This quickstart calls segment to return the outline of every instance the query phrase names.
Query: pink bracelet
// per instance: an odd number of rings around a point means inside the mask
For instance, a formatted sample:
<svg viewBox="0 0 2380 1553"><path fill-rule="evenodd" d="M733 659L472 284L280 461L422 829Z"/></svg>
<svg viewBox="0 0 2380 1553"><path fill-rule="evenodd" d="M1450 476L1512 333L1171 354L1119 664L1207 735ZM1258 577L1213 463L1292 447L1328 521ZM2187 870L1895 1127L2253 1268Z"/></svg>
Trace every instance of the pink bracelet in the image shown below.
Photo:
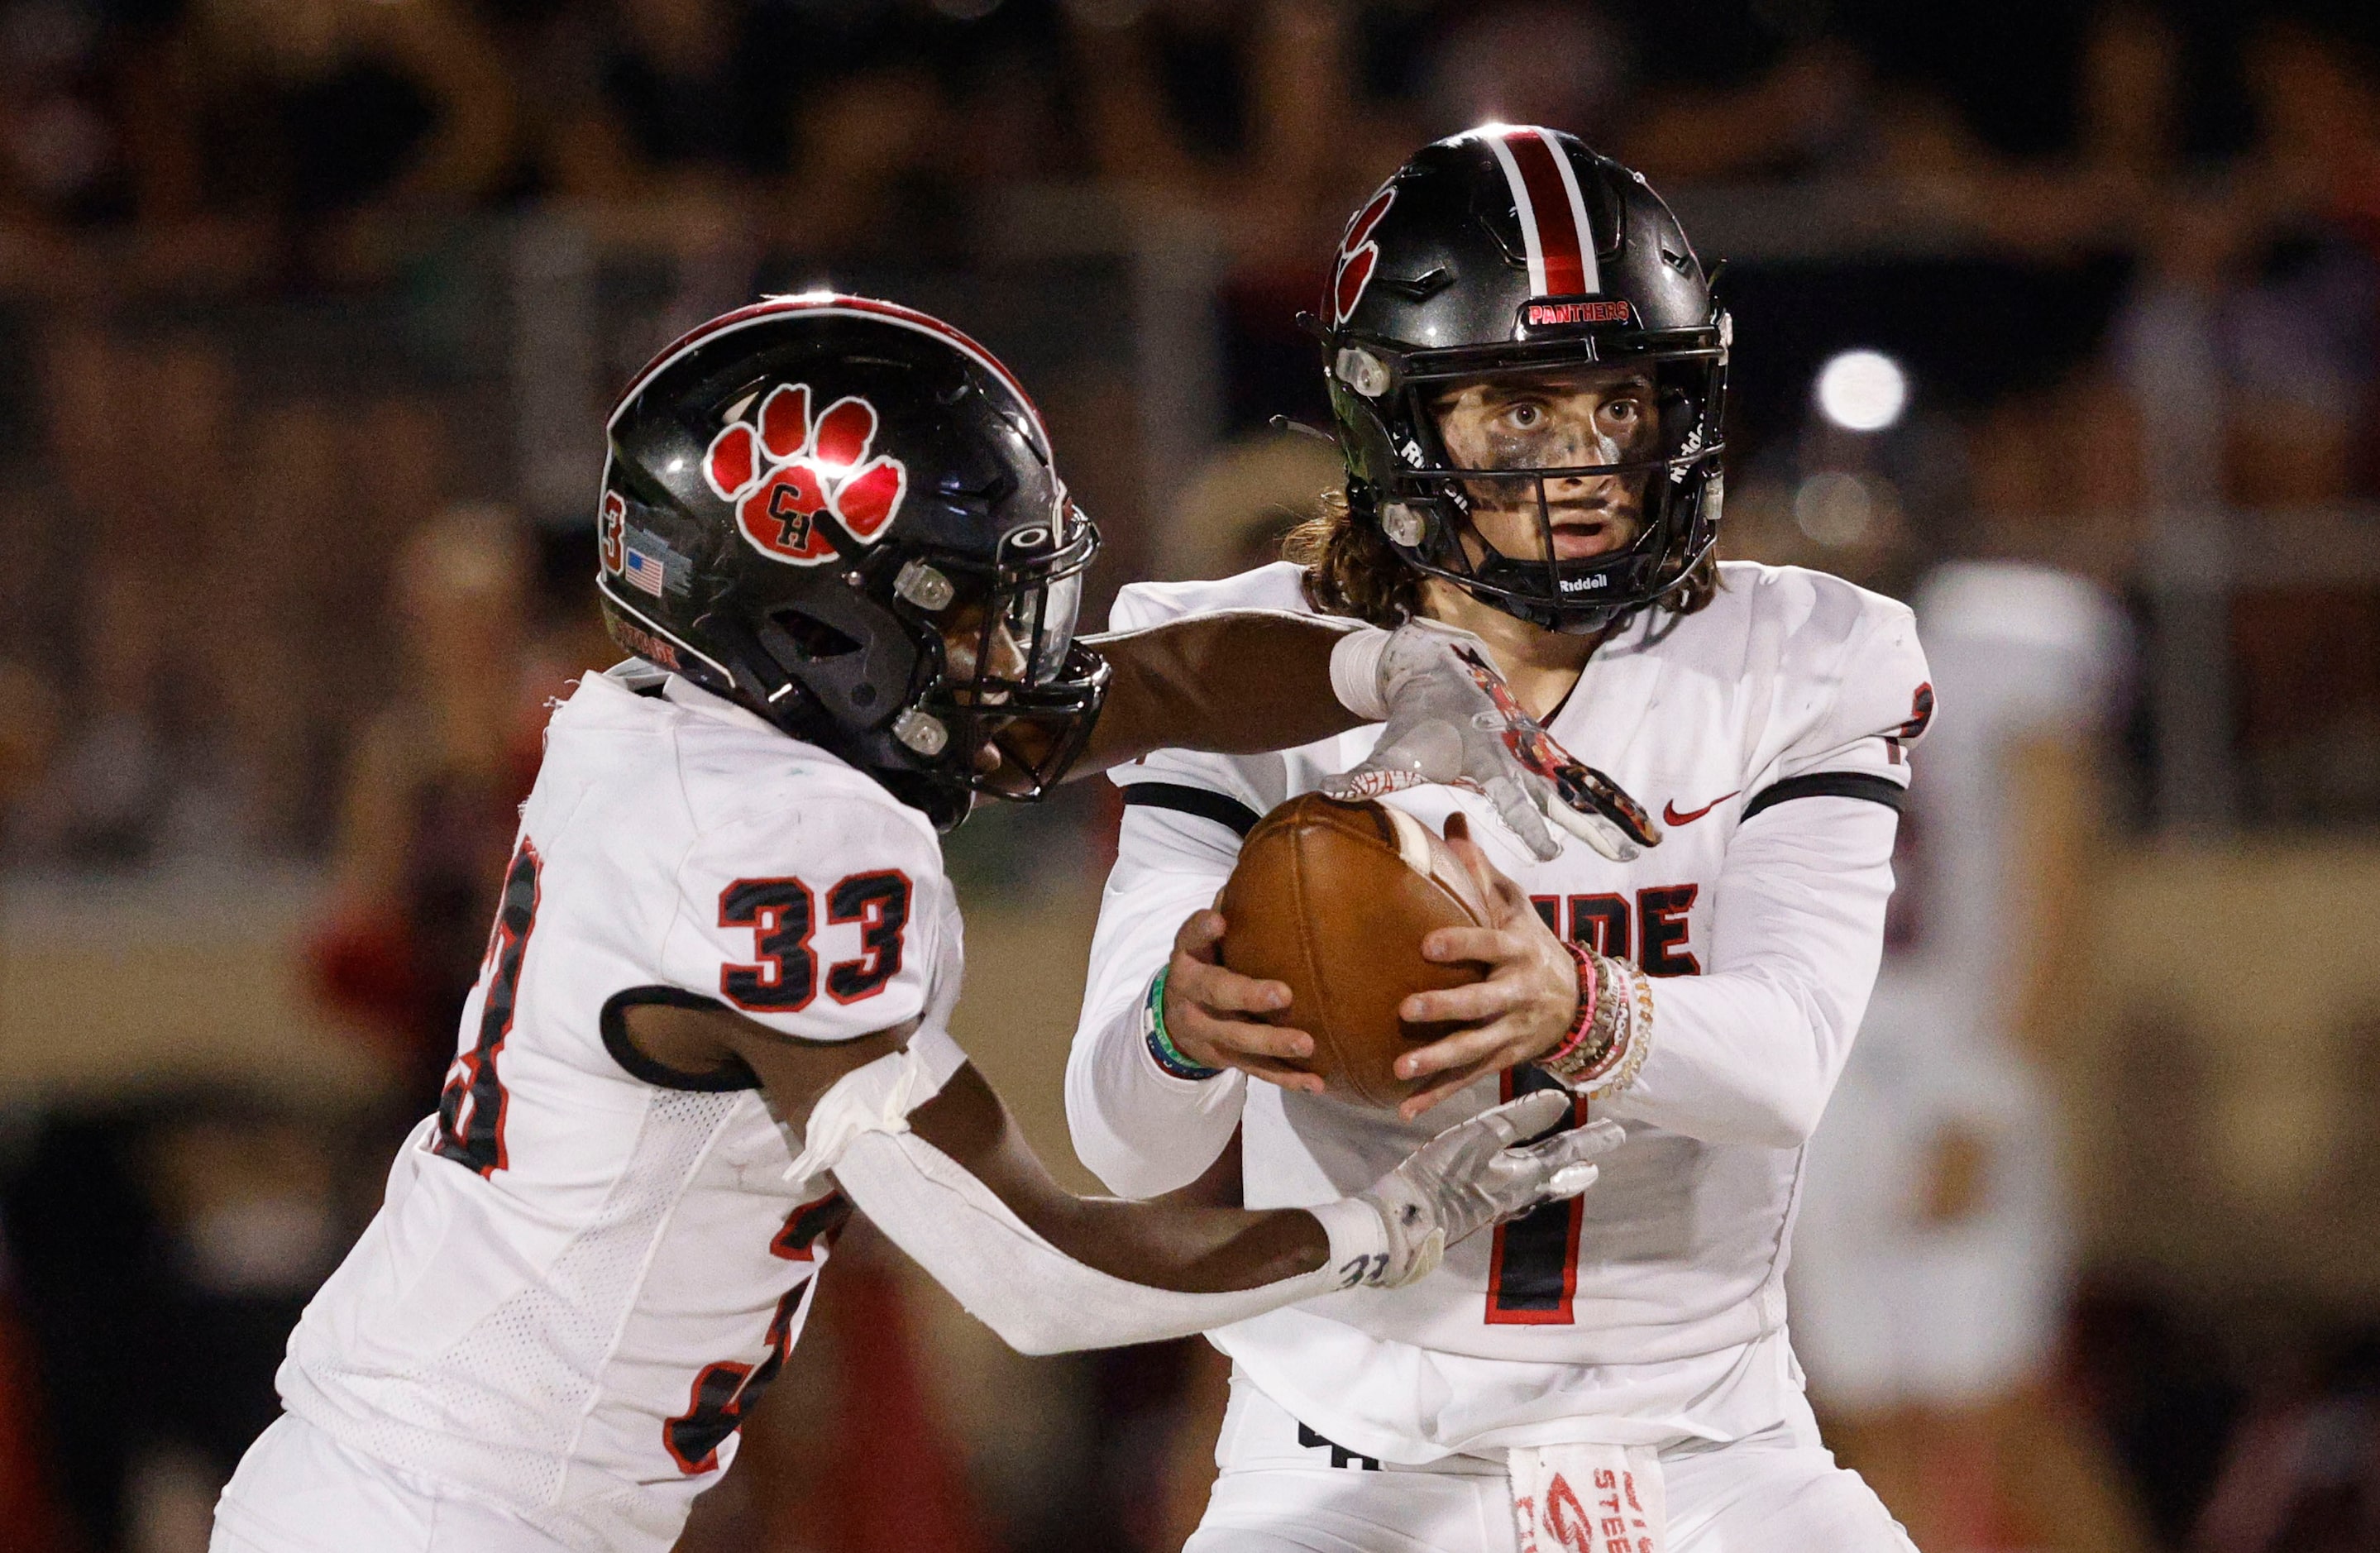
<svg viewBox="0 0 2380 1553"><path fill-rule="evenodd" d="M1549 1068L1572 1057L1586 1040L1596 1022L1598 985L1598 973L1592 952L1574 940L1561 940L1562 944L1576 963L1579 986L1578 1012L1574 1023L1557 1048L1536 1060L1538 1065Z"/></svg>

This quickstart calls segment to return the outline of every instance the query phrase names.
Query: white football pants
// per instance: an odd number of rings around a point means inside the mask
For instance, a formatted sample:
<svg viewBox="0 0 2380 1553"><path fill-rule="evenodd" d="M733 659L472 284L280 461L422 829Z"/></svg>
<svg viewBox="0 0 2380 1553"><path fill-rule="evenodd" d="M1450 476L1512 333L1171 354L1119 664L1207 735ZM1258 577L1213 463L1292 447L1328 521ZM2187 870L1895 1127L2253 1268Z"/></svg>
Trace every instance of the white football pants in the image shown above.
<svg viewBox="0 0 2380 1553"><path fill-rule="evenodd" d="M572 1553L565 1545L503 1511L443 1496L347 1449L322 1430L285 1413L251 1445L219 1500L209 1553Z"/></svg>
<svg viewBox="0 0 2380 1553"><path fill-rule="evenodd" d="M1183 1553L1515 1553L1517 1539L1509 1478L1499 1460L1461 1456L1421 1468L1375 1464L1318 1437L1236 1374L1217 1450L1220 1474L1199 1528ZM1837 1466L1804 1413L1803 1419L1724 1446L1699 1445L1660 1454L1668 1511L1668 1553L1916 1553L1904 1533L1857 1474Z"/></svg>

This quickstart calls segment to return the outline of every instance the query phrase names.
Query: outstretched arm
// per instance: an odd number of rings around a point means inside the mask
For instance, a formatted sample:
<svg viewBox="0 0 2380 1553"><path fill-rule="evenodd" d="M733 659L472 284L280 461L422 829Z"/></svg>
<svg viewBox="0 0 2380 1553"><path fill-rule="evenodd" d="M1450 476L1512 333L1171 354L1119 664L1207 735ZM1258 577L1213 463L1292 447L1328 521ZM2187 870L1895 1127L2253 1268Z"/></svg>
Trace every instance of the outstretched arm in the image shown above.
<svg viewBox="0 0 2380 1553"><path fill-rule="evenodd" d="M982 1183L1034 1231L1068 1256L1130 1282L1188 1292L1214 1292L1256 1287L1322 1269L1331 1249L1321 1220L1305 1210L1250 1211L1211 1205L1215 1195L1196 1184L1144 1204L1106 1197L1075 1197L1056 1184L1023 1137L1001 1100L971 1065L961 1069L941 1092L911 1118L915 1133Z"/></svg>
<svg viewBox="0 0 2380 1553"><path fill-rule="evenodd" d="M1659 838L1641 807L1599 772L1571 758L1516 701L1475 637L1431 621L1410 620L1393 631L1273 611L1228 611L1181 618L1147 630L1084 638L1110 662L1113 676L1107 702L1074 776L1104 770L1166 747L1224 754L1251 754L1302 746L1367 722L1386 723L1370 758L1323 784L1332 797L1362 798L1425 783L1451 783L1482 792L1536 855L1549 861L1560 850L1548 819L1614 859L1629 859Z"/></svg>
<svg viewBox="0 0 2380 1553"><path fill-rule="evenodd" d="M1402 1285L1434 1267L1450 1243L1553 1196L1574 1195L1593 1179L1585 1160L1618 1140L1617 1132L1563 1134L1528 1149L1509 1147L1548 1123L1562 1103L1529 1098L1453 1127L1362 1193L1312 1208L1253 1211L1204 1206L1193 1193L1150 1204L1077 1198L1057 1187L1025 1145L998 1098L941 1034L890 1030L844 1043L801 1041L723 1010L653 1006L628 1013L629 1037L661 1062L702 1072L736 1057L755 1072L782 1123L804 1136L798 1169L830 1169L856 1205L1002 1336L1028 1353L1107 1345L1188 1334L1346 1287Z"/></svg>
<svg viewBox="0 0 2380 1553"><path fill-rule="evenodd" d="M1144 630L1083 638L1109 661L1113 676L1109 696L1085 755L1069 775L1075 778L1129 762L1162 746L1243 755L1294 747L1349 730L1367 721L1342 702L1332 685L1331 653L1352 632L1364 629L1355 622L1257 610L1237 610L1192 616Z"/></svg>

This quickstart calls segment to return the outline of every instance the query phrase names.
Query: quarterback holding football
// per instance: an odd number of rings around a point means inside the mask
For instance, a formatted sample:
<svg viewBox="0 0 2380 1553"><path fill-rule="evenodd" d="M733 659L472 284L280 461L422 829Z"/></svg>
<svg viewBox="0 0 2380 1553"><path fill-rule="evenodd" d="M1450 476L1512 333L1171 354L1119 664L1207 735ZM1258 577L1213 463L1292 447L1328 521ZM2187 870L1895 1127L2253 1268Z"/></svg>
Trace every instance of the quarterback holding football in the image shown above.
<svg viewBox="0 0 2380 1553"><path fill-rule="evenodd" d="M1089 644L1075 638L1076 597L1098 535L1067 500L1034 405L997 359L944 322L887 302L820 294L771 300L717 319L672 346L634 382L613 413L599 507L601 600L628 664L585 679L554 713L440 1105L398 1153L380 1214L305 1312L277 1380L287 1412L251 1448L220 1502L212 1546L222 1553L664 1549L734 1452L738 1426L795 1343L837 1226L862 1211L1010 1342L1037 1353L1176 1336L1343 1287L1409 1283L1478 1229L1586 1186L1608 1137L1575 1133L1522 1147L1563 1109L1549 1096L1450 1127L1354 1192L1293 1211L1077 1199L1054 1187L946 1027L961 978L960 919L938 840L982 795L1019 799L1173 740L1241 752L1307 743L1385 717L1379 759L1357 779L1397 784L1424 769L1497 793L1523 825L1598 826L1508 754L1537 731L1498 707L1441 634L1357 629L1282 612L1214 615Z"/></svg>
<svg viewBox="0 0 2380 1553"><path fill-rule="evenodd" d="M1821 1448L1786 1332L1783 1278L1804 1148L1844 1061L1876 975L1907 753L1933 711L1926 668L1906 607L1821 573L1718 561L1723 394L1731 329L1685 232L1640 176L1551 129L1492 125L1424 148L1349 223L1317 324L1347 481L1274 564L1220 582L1127 587L1112 618L1124 630L1251 607L1474 632L1519 704L1586 760L1607 824L1550 860L1517 845L1469 792L1415 787L1385 800L1443 833L1486 883L1488 920L1431 930L1419 952L1485 975L1403 1000L1403 1020L1455 1028L1395 1058L1394 1109L1327 1093L1289 987L1218 963L1228 923L1209 907L1257 819L1364 758L1362 730L1258 757L1162 751L1117 772L1127 809L1068 1077L1069 1121L1085 1163L1126 1196L1196 1191L1254 1207L1333 1201L1456 1116L1542 1090L1562 1100L1564 1126L1622 1124L1593 1195L1538 1209L1459 1248L1409 1286L1340 1291L1215 1331L1235 1365L1216 1486L1189 1553L1586 1547L1640 1553L1888 1553L1908 1543L1876 1497Z"/></svg>

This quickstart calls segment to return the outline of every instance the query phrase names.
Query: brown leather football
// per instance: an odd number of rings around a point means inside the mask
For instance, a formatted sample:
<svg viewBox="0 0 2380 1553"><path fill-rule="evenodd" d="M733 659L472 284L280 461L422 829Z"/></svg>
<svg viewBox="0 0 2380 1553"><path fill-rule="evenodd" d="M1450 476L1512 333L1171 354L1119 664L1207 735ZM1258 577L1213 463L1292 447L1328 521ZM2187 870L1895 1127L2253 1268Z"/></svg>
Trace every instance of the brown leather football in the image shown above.
<svg viewBox="0 0 2380 1553"><path fill-rule="evenodd" d="M1270 1021L1308 1031L1317 1046L1308 1066L1341 1098L1391 1109L1422 1086L1395 1076L1391 1063L1406 1050L1451 1033L1454 1025L1406 1024L1397 1016L1400 1002L1414 992L1454 988L1481 979L1486 968L1478 964L1439 965L1421 957L1423 937L1439 928L1486 924L1489 916L1475 882L1440 836L1402 810L1374 802L1341 803L1308 793L1274 808L1248 834L1217 906L1226 920L1220 963L1244 976L1280 980L1291 988L1293 1003Z"/></svg>

